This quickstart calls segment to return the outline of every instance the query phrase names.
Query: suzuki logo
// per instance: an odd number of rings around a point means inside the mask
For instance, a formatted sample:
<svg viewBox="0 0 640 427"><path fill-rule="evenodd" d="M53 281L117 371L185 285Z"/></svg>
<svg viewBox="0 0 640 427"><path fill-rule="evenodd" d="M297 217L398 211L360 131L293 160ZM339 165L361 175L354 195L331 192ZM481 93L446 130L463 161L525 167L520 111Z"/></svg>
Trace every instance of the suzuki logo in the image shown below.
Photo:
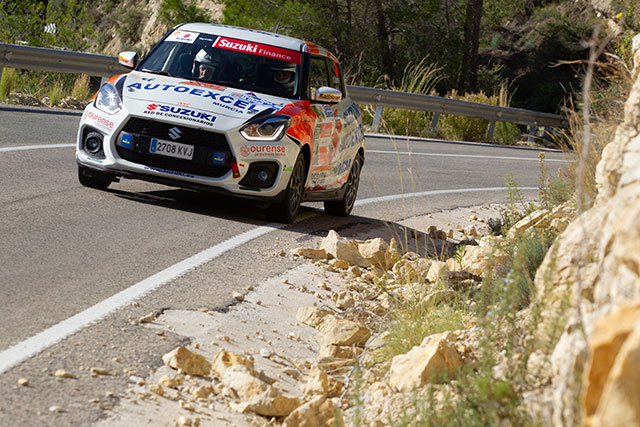
<svg viewBox="0 0 640 427"><path fill-rule="evenodd" d="M175 140L181 137L181 135L182 131L178 128L176 127L172 127L174 128L169 129L168 133L170 137L174 140Z"/></svg>

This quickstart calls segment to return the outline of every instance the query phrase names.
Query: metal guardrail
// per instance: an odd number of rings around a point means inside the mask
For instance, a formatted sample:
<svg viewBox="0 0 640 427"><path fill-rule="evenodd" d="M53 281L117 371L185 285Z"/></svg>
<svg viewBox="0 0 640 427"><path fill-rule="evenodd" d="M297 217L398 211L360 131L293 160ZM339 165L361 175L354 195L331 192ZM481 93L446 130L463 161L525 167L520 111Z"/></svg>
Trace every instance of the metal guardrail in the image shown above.
<svg viewBox="0 0 640 427"><path fill-rule="evenodd" d="M0 69L5 67L68 73L82 73L95 76L109 77L129 70L120 65L117 57L87 53L17 45L0 43Z"/></svg>
<svg viewBox="0 0 640 427"><path fill-rule="evenodd" d="M373 124L374 131L378 128L384 107L388 107L434 112L431 124L432 129L436 127L441 114L461 115L485 119L490 122L488 133L491 139L496 120L530 126L530 136L540 127L566 127L567 121L565 117L558 115L514 108L488 105L441 97L354 86L347 86L351 97L357 104L368 104L377 106ZM110 77L130 70L118 64L118 58L111 56L0 43L0 77L3 67L70 73L83 73L95 76Z"/></svg>

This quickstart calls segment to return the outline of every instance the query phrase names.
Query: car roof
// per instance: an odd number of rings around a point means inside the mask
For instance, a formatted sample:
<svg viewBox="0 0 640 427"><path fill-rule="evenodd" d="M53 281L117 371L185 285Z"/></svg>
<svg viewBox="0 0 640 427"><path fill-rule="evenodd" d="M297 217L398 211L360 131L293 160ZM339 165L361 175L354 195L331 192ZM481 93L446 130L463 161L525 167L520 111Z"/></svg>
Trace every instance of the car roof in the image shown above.
<svg viewBox="0 0 640 427"><path fill-rule="evenodd" d="M183 31L198 32L206 33L259 43L267 44L273 46L327 56L337 61L336 57L324 48L313 43L283 35L260 30L218 24L196 23L188 23L174 27Z"/></svg>

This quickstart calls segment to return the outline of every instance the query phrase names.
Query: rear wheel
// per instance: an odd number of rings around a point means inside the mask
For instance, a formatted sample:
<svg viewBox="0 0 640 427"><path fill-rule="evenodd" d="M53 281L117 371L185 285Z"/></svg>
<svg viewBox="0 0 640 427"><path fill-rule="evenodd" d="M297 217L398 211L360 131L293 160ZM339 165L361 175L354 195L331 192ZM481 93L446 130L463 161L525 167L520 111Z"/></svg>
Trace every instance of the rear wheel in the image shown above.
<svg viewBox="0 0 640 427"><path fill-rule="evenodd" d="M106 190L109 186L112 181L109 175L90 169L78 166L78 177L79 181L83 186L95 189Z"/></svg>
<svg viewBox="0 0 640 427"><path fill-rule="evenodd" d="M294 167L282 202L270 205L267 210L267 218L271 221L286 223L292 223L295 219L299 212L304 190L305 178L305 167L303 154L299 153Z"/></svg>
<svg viewBox="0 0 640 427"><path fill-rule="evenodd" d="M324 201L324 207L325 213L330 215L347 217L350 214L354 206L357 194L363 160L360 154L357 154L349 174L344 195L342 199L337 201Z"/></svg>

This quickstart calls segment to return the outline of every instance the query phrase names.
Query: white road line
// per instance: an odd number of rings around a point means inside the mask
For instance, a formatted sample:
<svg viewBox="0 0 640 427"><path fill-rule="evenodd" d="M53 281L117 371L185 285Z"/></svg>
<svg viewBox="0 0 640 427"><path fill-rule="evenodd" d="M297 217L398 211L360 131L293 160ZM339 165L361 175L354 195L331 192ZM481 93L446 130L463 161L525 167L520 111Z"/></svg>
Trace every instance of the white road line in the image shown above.
<svg viewBox="0 0 640 427"><path fill-rule="evenodd" d="M500 156L475 155L455 154L430 153L416 152L385 151L383 150L373 150L369 149L364 153L394 154L399 155L413 155L418 156L441 157L473 158L503 160L507 160L540 161L539 158L516 157ZM544 162L572 162L572 160L551 159L545 158Z"/></svg>
<svg viewBox="0 0 640 427"><path fill-rule="evenodd" d="M488 191L505 191L509 189L506 187L491 187L487 188L458 189L446 190L436 190L404 194L400 194L384 196L360 200L355 202L355 206L361 206L373 203L386 202L396 200L413 198L436 195L449 194L453 194ZM538 190L538 187L518 187L519 190Z"/></svg>
<svg viewBox="0 0 640 427"><path fill-rule="evenodd" d="M134 301L180 277L189 271L202 265L241 245L284 227L284 224L268 224L245 232L194 255L155 274L141 281L105 300L33 336L5 350L0 353L0 374L86 327L104 318L111 313L126 306ZM361 206L373 203L434 195L494 191L505 191L508 187L492 187L464 189L439 190L393 195L364 199L356 202L356 206ZM536 190L536 187L520 187L521 190Z"/></svg>
<svg viewBox="0 0 640 427"><path fill-rule="evenodd" d="M75 147L77 144L47 144L43 145L34 145L24 146L8 147L4 147L0 148L0 152L22 151L25 150L45 149L54 148L66 148Z"/></svg>

